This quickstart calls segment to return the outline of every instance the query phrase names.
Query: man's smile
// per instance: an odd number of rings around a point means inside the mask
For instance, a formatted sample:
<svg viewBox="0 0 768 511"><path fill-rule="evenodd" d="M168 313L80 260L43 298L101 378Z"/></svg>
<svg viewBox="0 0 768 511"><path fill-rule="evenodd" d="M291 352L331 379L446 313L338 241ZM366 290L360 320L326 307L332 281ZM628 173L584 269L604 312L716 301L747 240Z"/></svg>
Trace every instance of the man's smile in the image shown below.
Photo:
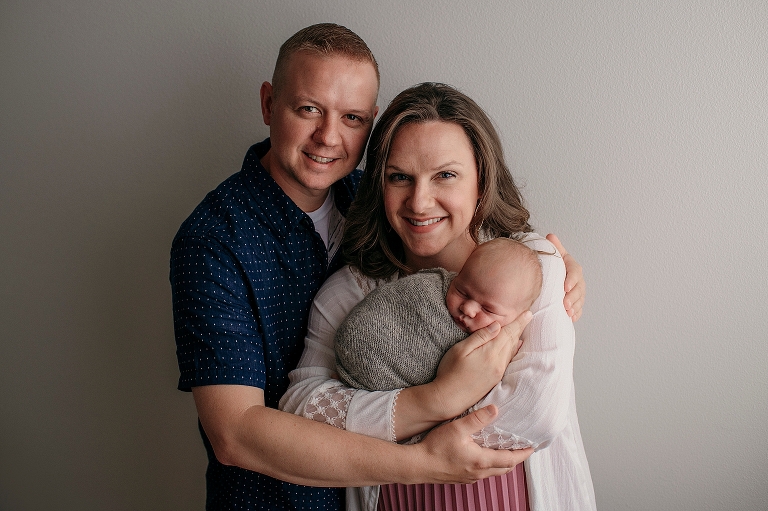
<svg viewBox="0 0 768 511"><path fill-rule="evenodd" d="M324 163L329 163L337 159L338 158L331 158L323 157L307 153L304 153L306 156L316 162L326 164Z"/></svg>

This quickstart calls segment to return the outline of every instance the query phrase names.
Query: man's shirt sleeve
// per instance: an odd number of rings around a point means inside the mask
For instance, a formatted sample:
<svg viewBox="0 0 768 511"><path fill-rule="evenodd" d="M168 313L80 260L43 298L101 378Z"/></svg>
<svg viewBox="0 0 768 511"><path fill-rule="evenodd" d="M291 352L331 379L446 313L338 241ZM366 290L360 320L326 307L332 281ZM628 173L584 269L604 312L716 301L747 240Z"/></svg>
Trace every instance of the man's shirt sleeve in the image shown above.
<svg viewBox="0 0 768 511"><path fill-rule="evenodd" d="M218 384L238 384L264 388L266 383L264 354L260 318L255 317L251 293L241 266L230 250L217 241L204 237L185 236L175 239L171 251L170 274L173 304L174 326L180 372L178 389L190 391L191 387Z"/></svg>

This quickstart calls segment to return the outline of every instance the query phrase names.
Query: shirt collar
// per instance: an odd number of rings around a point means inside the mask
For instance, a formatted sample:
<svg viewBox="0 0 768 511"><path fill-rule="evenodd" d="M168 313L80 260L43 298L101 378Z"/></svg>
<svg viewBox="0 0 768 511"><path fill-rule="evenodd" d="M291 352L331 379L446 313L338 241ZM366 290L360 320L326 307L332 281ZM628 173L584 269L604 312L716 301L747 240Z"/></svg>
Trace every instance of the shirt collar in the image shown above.
<svg viewBox="0 0 768 511"><path fill-rule="evenodd" d="M308 217L284 192L265 169L260 160L271 147L270 139L268 138L250 147L245 157L241 171L243 180L262 218L275 232L286 235L296 229L300 223L309 221Z"/></svg>
<svg viewBox="0 0 768 511"><path fill-rule="evenodd" d="M308 216L288 197L262 165L260 160L272 146L268 138L250 147L245 157L241 171L244 182L262 215L276 232L287 234L298 227L303 222L312 225ZM344 216L354 195L355 186L360 177L355 176L355 180L348 176L333 184L336 206Z"/></svg>

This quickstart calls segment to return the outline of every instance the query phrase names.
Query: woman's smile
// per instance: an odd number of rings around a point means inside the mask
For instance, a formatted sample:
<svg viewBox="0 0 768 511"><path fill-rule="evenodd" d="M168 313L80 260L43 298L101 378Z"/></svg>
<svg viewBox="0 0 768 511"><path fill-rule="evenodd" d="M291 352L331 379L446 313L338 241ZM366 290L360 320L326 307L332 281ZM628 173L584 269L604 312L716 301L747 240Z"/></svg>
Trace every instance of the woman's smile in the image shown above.
<svg viewBox="0 0 768 511"><path fill-rule="evenodd" d="M434 218L427 220L422 221L414 219L411 218L407 219L412 225L417 226L427 226L432 225L443 220L446 217L440 217L438 218Z"/></svg>

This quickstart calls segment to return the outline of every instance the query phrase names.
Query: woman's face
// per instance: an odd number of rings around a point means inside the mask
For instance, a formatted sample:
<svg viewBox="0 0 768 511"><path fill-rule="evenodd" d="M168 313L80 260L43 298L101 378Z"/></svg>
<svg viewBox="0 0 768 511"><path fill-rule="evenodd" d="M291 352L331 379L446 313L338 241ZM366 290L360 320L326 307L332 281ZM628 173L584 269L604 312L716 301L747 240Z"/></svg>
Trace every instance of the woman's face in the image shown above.
<svg viewBox="0 0 768 511"><path fill-rule="evenodd" d="M433 121L425 123L408 124L399 129L392 142L384 176L384 205L388 221L403 242L407 264L413 268L420 269L439 266L452 271L459 271L475 246L468 232L468 227L473 217L479 197L478 184L478 171L471 144L463 129L455 123Z"/></svg>

